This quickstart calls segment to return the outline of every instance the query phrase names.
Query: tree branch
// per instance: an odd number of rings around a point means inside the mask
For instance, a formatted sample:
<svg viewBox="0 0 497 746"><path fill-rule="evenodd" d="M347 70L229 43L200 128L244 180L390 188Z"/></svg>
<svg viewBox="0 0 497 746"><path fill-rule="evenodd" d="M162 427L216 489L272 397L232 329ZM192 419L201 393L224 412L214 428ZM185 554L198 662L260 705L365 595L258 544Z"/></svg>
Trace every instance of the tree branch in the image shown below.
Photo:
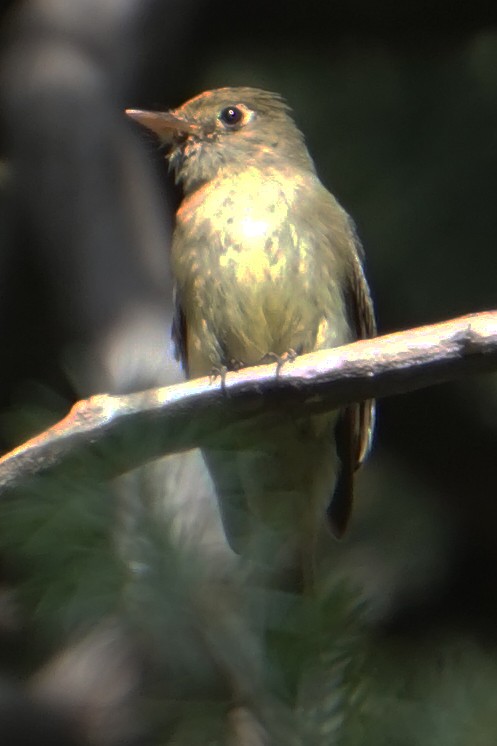
<svg viewBox="0 0 497 746"><path fill-rule="evenodd" d="M465 316L446 322L417 328L302 356L292 363L286 363L276 377L274 364L254 367L227 374L224 383L204 378L181 384L123 396L100 395L78 402L62 421L4 456L0 461L0 492L4 495L34 477L50 473L61 468L78 468L79 474L95 479L110 479L161 456L201 446L216 439L230 437L229 428L242 428L256 416L263 427L270 424L281 408L317 413L331 410L355 401L398 394L450 380L468 374L497 370L497 310Z"/></svg>

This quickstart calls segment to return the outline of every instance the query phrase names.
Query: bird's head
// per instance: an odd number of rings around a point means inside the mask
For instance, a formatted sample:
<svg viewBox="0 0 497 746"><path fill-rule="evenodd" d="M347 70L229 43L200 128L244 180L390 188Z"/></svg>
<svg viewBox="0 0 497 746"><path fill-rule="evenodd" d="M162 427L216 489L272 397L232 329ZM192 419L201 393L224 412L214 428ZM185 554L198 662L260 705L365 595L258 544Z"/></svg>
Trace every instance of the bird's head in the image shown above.
<svg viewBox="0 0 497 746"><path fill-rule="evenodd" d="M234 174L251 166L264 169L269 167L315 169L302 137L291 116L289 108L281 97L277 94L249 87L227 87L201 93L178 108L168 112L156 112L128 109L126 114L153 132L163 144L169 147L168 159L178 181L182 182L185 191L189 192L223 173Z"/></svg>

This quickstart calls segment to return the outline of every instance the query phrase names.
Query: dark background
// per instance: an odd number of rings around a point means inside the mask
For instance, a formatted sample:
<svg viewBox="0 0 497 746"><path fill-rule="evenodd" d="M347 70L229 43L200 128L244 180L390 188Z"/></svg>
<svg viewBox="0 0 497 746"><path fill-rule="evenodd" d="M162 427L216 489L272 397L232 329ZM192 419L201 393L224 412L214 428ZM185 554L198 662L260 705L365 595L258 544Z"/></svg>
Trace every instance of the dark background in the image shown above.
<svg viewBox="0 0 497 746"><path fill-rule="evenodd" d="M30 433L31 412L36 411L44 424L63 414L70 402L96 391L126 391L177 378L169 348L170 285L167 274L167 242L177 196L154 142L141 134L121 116L123 107L169 109L204 89L225 85L253 85L281 92L291 105L323 180L355 219L367 254L367 272L376 306L380 334L497 307L497 10L486 2L378 2L234 3L185 0L142 4L133 17L101 1L99 13L72 9L70 1L59 16L48 3L16 4L4 16L3 107L3 248L0 260L3 437L5 450ZM497 545L496 525L497 378L493 375L472 378L380 401L376 447L361 477L349 539L333 549L335 567L362 590L371 627L383 642L386 659L431 660L455 640L489 650L495 665ZM453 670L462 682L467 671Z"/></svg>

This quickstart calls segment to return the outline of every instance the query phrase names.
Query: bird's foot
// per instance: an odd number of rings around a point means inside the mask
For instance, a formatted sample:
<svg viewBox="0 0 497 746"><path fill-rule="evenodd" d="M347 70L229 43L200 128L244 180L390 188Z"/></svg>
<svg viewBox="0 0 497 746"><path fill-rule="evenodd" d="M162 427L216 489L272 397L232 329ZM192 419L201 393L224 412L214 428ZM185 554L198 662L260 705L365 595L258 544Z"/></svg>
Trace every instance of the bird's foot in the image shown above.
<svg viewBox="0 0 497 746"><path fill-rule="evenodd" d="M260 361L260 364L271 361L276 363L276 377L278 377L282 368L284 364L288 362L293 362L297 358L299 353L295 349L291 348L281 355L272 352L268 352L263 355Z"/></svg>
<svg viewBox="0 0 497 746"><path fill-rule="evenodd" d="M209 380L210 384L214 383L219 377L221 380L221 387L224 392L225 388L226 376L227 372L236 372L245 367L245 364L241 361L233 359L229 359L228 365L215 365L213 366L209 375Z"/></svg>
<svg viewBox="0 0 497 746"><path fill-rule="evenodd" d="M212 384L219 378L221 379L221 387L224 388L225 384L226 375L228 371L228 367L224 365L214 365L211 369L209 376L209 383Z"/></svg>
<svg viewBox="0 0 497 746"><path fill-rule="evenodd" d="M229 371L237 372L247 366L246 365L243 361L235 359L234 360L233 358L229 360L227 367Z"/></svg>

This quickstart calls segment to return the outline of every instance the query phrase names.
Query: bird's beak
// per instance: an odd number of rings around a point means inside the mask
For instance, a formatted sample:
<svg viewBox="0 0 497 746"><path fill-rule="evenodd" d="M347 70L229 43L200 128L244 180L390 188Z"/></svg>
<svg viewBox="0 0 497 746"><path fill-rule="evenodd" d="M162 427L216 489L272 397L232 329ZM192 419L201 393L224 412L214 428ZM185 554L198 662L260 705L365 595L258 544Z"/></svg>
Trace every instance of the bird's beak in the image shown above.
<svg viewBox="0 0 497 746"><path fill-rule="evenodd" d="M126 109L125 112L129 117L151 131L158 136L161 141L170 141L174 135L187 135L199 133L200 126L179 117L169 112L159 112L131 109Z"/></svg>

